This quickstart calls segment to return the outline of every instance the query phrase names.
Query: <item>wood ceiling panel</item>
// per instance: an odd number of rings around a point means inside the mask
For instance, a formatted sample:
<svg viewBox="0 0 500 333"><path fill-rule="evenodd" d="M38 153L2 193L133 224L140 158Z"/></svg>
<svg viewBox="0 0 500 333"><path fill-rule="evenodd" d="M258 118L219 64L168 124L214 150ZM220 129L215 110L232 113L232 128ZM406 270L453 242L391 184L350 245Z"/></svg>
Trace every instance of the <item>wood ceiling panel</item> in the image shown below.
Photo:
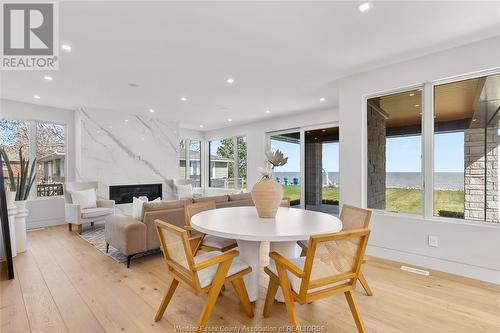
<svg viewBox="0 0 500 333"><path fill-rule="evenodd" d="M440 85L435 87L435 121L442 122L469 119L473 117L475 107L483 89L487 77L471 79ZM380 107L388 116L386 124L388 128L395 127L412 126L421 124L422 100L422 90L412 90L405 92L374 98L369 101Z"/></svg>

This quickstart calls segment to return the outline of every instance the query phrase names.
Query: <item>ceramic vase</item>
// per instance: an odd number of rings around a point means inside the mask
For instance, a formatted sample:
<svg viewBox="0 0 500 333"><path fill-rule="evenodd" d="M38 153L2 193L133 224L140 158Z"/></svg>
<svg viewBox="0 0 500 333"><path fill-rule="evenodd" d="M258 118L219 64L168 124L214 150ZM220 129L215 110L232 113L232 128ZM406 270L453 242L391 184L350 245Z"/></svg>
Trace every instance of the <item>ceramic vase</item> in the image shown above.
<svg viewBox="0 0 500 333"><path fill-rule="evenodd" d="M10 207L14 205L15 198L16 194L16 191L6 191L6 199L7 207Z"/></svg>
<svg viewBox="0 0 500 333"><path fill-rule="evenodd" d="M252 199L254 203L258 213L259 217L264 218L273 218L275 217L283 197L283 189L281 185L275 181L269 178L264 178L256 184L253 188L251 193Z"/></svg>
<svg viewBox="0 0 500 333"><path fill-rule="evenodd" d="M16 233L15 216L17 212L17 208L14 203L15 201L16 191L6 191L6 199L8 216L9 224L9 228L11 248L12 257L15 257L17 254Z"/></svg>
<svg viewBox="0 0 500 333"><path fill-rule="evenodd" d="M15 226L16 244L18 253L26 251L27 244L26 223L26 218L29 212L26 208L26 199L21 201L15 201L14 203L17 208L17 212L15 216Z"/></svg>

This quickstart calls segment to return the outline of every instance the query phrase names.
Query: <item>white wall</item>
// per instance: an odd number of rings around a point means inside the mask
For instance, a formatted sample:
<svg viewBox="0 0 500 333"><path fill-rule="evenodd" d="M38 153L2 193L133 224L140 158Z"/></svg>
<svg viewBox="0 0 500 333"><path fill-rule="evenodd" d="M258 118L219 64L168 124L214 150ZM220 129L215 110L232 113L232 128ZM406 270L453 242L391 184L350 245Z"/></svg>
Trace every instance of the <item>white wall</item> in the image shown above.
<svg viewBox="0 0 500 333"><path fill-rule="evenodd" d="M179 128L179 139L193 139L203 141L205 138L205 132L188 129Z"/></svg>
<svg viewBox="0 0 500 333"><path fill-rule="evenodd" d="M32 104L3 99L1 101L0 117L5 118L51 122L59 124L64 124L66 127L66 179L72 182L75 178L75 146L74 135L75 131L73 110L69 110ZM64 201L62 197L53 197L51 198L40 198L29 200L27 206L30 211L27 221L27 227L28 229L51 225L55 225L64 223Z"/></svg>
<svg viewBox="0 0 500 333"><path fill-rule="evenodd" d="M339 81L340 149L341 202L364 206L365 202L366 160L365 156L366 144L366 114L364 96L479 71L500 67L500 36L468 45L345 78ZM373 232L369 244L368 253L373 255L493 282L500 283L500 225L444 222L438 219L430 219L426 220L421 217L409 217L404 215L379 213L374 216L371 226ZM427 235L439 235L439 248L430 248L427 244Z"/></svg>
<svg viewBox="0 0 500 333"><path fill-rule="evenodd" d="M247 174L248 188L251 189L255 183L260 180L260 175L256 168L265 166L266 134L268 132L322 124L334 122L338 120L338 113L336 109L325 109L327 110L313 111L304 113L289 115L284 117L270 118L266 120L238 126L233 126L217 130L205 132L205 140L213 140L236 136L247 135Z"/></svg>

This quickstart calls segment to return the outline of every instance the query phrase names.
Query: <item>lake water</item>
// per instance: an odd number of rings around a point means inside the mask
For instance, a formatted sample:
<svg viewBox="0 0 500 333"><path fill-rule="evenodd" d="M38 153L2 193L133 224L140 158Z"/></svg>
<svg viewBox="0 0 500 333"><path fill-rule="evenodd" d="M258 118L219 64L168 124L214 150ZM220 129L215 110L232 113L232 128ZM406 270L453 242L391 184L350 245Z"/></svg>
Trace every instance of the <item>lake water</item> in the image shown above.
<svg viewBox="0 0 500 333"><path fill-rule="evenodd" d="M420 173L406 172L388 172L386 175L386 187L413 188L421 188L422 179L421 181L422 174ZM464 190L464 173L456 172L439 172L434 174L436 175L434 180L436 189L443 189ZM275 172L273 176L274 178L279 177L282 183L285 176L289 182L292 182L294 177L300 178L300 172ZM339 184L339 172L329 172L328 176L330 183ZM323 178L323 184L327 184L326 176L324 173Z"/></svg>

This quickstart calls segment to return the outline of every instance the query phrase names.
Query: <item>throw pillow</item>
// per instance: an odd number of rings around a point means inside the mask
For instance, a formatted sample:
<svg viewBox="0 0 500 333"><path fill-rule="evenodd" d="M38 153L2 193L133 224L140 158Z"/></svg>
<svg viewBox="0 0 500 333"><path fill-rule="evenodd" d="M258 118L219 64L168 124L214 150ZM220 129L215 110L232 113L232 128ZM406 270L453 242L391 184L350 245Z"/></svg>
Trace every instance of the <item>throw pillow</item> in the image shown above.
<svg viewBox="0 0 500 333"><path fill-rule="evenodd" d="M144 203L149 201L150 200L146 197L144 196L138 197L140 198L133 197L133 202L132 217L137 220L142 220L143 206Z"/></svg>
<svg viewBox="0 0 500 333"><path fill-rule="evenodd" d="M176 185L178 199L192 199L193 197L193 191L192 184L187 184L189 185Z"/></svg>
<svg viewBox="0 0 500 333"><path fill-rule="evenodd" d="M96 196L95 189L90 189L77 191L73 191L71 192L71 196L73 204L76 204L82 206L79 208L83 209L88 208L96 208L97 206L97 200Z"/></svg>

